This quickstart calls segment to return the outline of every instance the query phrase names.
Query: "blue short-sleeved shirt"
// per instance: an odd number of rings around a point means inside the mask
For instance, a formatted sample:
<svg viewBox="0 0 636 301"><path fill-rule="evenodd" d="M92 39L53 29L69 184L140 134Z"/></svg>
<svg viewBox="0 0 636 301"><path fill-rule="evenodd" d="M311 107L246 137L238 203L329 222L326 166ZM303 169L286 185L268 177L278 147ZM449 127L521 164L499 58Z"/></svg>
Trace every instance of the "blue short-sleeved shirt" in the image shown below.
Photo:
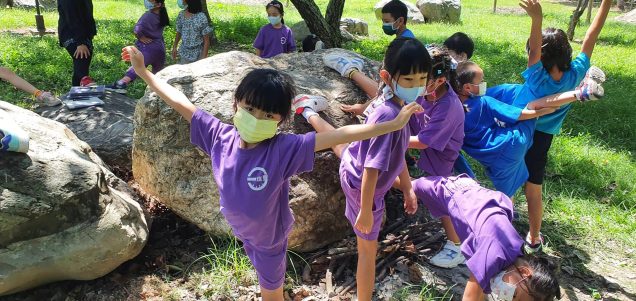
<svg viewBox="0 0 636 301"><path fill-rule="evenodd" d="M564 72L562 77L559 81L555 81L545 69L540 61L532 66L528 67L522 74L525 80L524 84L513 104L514 105L522 108L526 106L528 102L543 97L554 94L573 90L581 82L590 66L590 58L584 53L580 53L570 64L570 70ZM568 104L561 107L554 113L540 117L536 124L536 130L551 134L559 134L564 119L572 104Z"/></svg>
<svg viewBox="0 0 636 301"><path fill-rule="evenodd" d="M413 32L408 29L405 29L400 36L396 36L396 38L411 38L415 39Z"/></svg>

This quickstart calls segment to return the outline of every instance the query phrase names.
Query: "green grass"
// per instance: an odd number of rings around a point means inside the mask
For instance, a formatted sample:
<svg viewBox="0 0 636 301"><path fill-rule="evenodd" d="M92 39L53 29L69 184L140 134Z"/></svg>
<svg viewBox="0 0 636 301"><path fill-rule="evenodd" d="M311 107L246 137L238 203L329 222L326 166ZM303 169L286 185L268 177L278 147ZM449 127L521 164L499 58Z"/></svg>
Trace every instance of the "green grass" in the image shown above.
<svg viewBox="0 0 636 301"><path fill-rule="evenodd" d="M606 72L608 79L605 85L606 97L600 101L583 104L575 104L564 124L563 133L555 138L550 154L544 191L545 201L544 232L549 238L551 250L565 256L577 252L585 254L577 264L582 270L592 254L608 254L634 262L636 256L636 235L636 116L632 111L633 93L636 89L636 66L632 63L636 55L636 26L613 22L617 13L611 12L591 61ZM440 43L453 32L462 31L470 35L477 44L473 59L484 68L489 85L521 81L520 73L526 68L525 43L529 31L530 19L523 14L507 13L491 14L492 0L463 1L462 23L457 25L441 24L408 24L416 36L426 43ZM7 66L39 87L61 93L68 89L71 75L71 61L67 53L57 45L57 38L49 36L43 38L29 37L0 33L0 65ZM105 0L94 1L98 32L94 42L96 51L90 74L99 82L110 83L123 75L128 66L119 59L120 48L135 41L131 31L138 18L144 11L142 1L126 1ZM210 3L210 10L220 44L211 49L211 54L234 49L251 51L251 43L258 30L266 21L263 7ZM370 36L360 41L347 43L345 47L377 60L381 60L385 46L393 39L383 34L380 22L376 20L372 10L372 2L365 0L347 0L343 17L356 17L368 22ZM2 8L0 12L0 30L34 27L33 11L17 9L9 10ZM573 8L544 0L543 9L545 14L544 27L551 26L565 29ZM25 106L26 95L4 84L0 84L0 99ZM577 30L572 45L576 54L588 25L584 23ZM285 21L290 26L302 19L293 7L287 7ZM45 11L46 27L55 28L57 20L56 11ZM140 97L145 87L139 80L129 89L132 97ZM227 261L219 269L229 268L232 257L213 255L209 266L214 267L220 257ZM498 8L518 8L517 0L499 0ZM174 25L165 31L167 47L171 47L174 36ZM169 2L169 13L174 21L178 11L174 2ZM522 203L519 208L525 211L524 198L520 193L516 198ZM318 0L319 6L324 9L328 0ZM244 268L249 263L241 259L240 263ZM519 227L527 229L524 219ZM225 251L221 246L213 253Z"/></svg>

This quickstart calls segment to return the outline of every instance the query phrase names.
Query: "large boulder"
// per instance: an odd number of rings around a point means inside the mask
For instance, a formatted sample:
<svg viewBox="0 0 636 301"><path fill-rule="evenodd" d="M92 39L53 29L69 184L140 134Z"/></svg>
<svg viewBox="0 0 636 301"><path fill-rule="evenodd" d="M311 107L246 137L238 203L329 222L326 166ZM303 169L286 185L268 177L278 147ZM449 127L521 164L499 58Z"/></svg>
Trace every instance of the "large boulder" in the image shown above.
<svg viewBox="0 0 636 301"><path fill-rule="evenodd" d="M417 6L428 23L429 22L436 22L459 23L461 14L461 5L460 0L417 0Z"/></svg>
<svg viewBox="0 0 636 301"><path fill-rule="evenodd" d="M424 23L425 21L424 17L420 11L417 6L407 1L399 0L406 5L408 9L407 18L408 19L407 26L409 22L410 23ZM379 20L382 18L382 7L392 0L381 0L374 5L374 10L376 18Z"/></svg>
<svg viewBox="0 0 636 301"><path fill-rule="evenodd" d="M341 20L340 25L340 31L342 36L345 41L352 41L356 39L356 36L360 36L363 35L368 36L368 26L363 20L357 19L346 18ZM301 47L300 43L308 36L312 34L305 21L301 20L291 26L291 29L297 42L299 48Z"/></svg>
<svg viewBox="0 0 636 301"><path fill-rule="evenodd" d="M626 23L631 24L636 24L636 9L633 10L615 18L615 20Z"/></svg>
<svg viewBox="0 0 636 301"><path fill-rule="evenodd" d="M122 169L127 171L131 169L132 163L131 153L132 151L133 117L135 106L135 100L120 94L107 91L103 98L104 106L94 106L70 111L66 106L46 107L40 107L35 111L42 116L64 124L83 141L89 144L94 152L107 164L112 168Z"/></svg>
<svg viewBox="0 0 636 301"><path fill-rule="evenodd" d="M368 36L368 24L364 21L360 19L352 18L345 18L340 21L340 26L341 30L344 30L354 35L363 36Z"/></svg>
<svg viewBox="0 0 636 301"><path fill-rule="evenodd" d="M148 229L144 213L126 183L113 175L86 143L80 140L64 125L41 117L36 114L4 102L0 101L0 122L11 122L29 133L31 139L28 153L0 153L0 276L0 295L9 294L59 280L91 280L105 275L124 262L136 256L142 249L147 241Z"/></svg>
<svg viewBox="0 0 636 301"><path fill-rule="evenodd" d="M174 212L202 229L215 235L227 235L230 230L219 210L219 194L213 178L209 158L189 142L189 124L149 90L138 102L135 113L135 128L133 150L133 175L145 191L156 196ZM341 103L351 104L367 100L366 96L349 80L324 65L321 54L339 50L330 49L306 53L283 54L267 60L248 53L234 51L216 55L189 65L173 65L159 72L158 76L182 91L194 104L230 124L233 114L233 94L241 79L252 68L272 68L286 72L294 79L299 93L322 95L330 101L330 107L325 113L328 120L337 127L358 122L338 109ZM330 150L316 154L314 171L291 178L290 202L296 221L289 239L289 246L296 251L310 251L340 239L350 233L351 228L344 216L345 200L339 184L338 168L339 161ZM310 127L301 117L295 116L296 120L282 126L284 132L304 133L310 131ZM366 70L377 70L377 64L366 60ZM377 78L377 74L367 74ZM353 56L359 55L349 52Z"/></svg>

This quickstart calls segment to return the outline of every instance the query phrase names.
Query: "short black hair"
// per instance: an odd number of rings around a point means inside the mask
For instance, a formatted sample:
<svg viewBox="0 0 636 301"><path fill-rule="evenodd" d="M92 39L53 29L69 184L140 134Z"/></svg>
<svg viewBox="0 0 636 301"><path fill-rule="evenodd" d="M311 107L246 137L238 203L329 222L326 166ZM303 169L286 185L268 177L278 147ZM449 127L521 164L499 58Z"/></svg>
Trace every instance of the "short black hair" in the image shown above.
<svg viewBox="0 0 636 301"><path fill-rule="evenodd" d="M463 85L468 83L472 83L475 78L477 74L474 67L478 66L477 64L471 61L464 61L457 64L456 72L455 83L451 85L457 94L462 94Z"/></svg>
<svg viewBox="0 0 636 301"><path fill-rule="evenodd" d="M384 13L389 13L394 19L396 22L401 16L404 20L404 24L408 23L407 22L408 7L402 2L399 0L392 0L385 5L384 5L381 11L384 15Z"/></svg>
<svg viewBox="0 0 636 301"><path fill-rule="evenodd" d="M406 75L415 72L421 72L430 74L431 68L431 58L426 48L419 40L411 38L395 38L389 45L385 53L383 64L383 68L394 78L398 75Z"/></svg>
<svg viewBox="0 0 636 301"><path fill-rule="evenodd" d="M549 260L543 257L534 255L525 255L523 258L526 262L532 271L532 275L526 282L528 294L533 297L534 300L541 301L551 301L555 299L561 299L561 295L559 283L556 273L557 268L555 264Z"/></svg>
<svg viewBox="0 0 636 301"><path fill-rule="evenodd" d="M316 48L317 43L321 41L320 40L316 35L312 34L309 35L303 39L302 44L302 48L303 52L313 52Z"/></svg>
<svg viewBox="0 0 636 301"><path fill-rule="evenodd" d="M192 14L196 14L203 11L202 4L200 0L186 0L187 4L187 11L191 13Z"/></svg>
<svg viewBox="0 0 636 301"><path fill-rule="evenodd" d="M282 122L288 119L291 112L292 99L296 96L296 91L293 79L289 75L273 69L254 69L247 74L241 81L236 90L234 96L235 103L242 101L251 106L267 112L282 115Z"/></svg>
<svg viewBox="0 0 636 301"><path fill-rule="evenodd" d="M463 53L467 54L467 59L470 59L472 57L474 50L474 43L472 39L466 34L462 32L456 32L444 41L444 46L458 54Z"/></svg>
<svg viewBox="0 0 636 301"><path fill-rule="evenodd" d="M570 70L570 64L572 60L572 48L567 37L567 35L563 30L551 27L544 30L543 29L542 36L541 61L544 68L548 73L555 66L562 72ZM529 39L526 45L526 50L529 51Z"/></svg>

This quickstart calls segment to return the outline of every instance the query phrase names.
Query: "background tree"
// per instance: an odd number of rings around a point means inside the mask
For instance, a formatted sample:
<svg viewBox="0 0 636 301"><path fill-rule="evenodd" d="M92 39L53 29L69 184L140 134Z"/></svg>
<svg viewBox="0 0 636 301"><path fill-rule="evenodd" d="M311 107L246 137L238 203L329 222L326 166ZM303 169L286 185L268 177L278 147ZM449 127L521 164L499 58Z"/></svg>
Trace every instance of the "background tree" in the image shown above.
<svg viewBox="0 0 636 301"><path fill-rule="evenodd" d="M580 19L588 4L588 1L594 1L592 0L577 0L577 6L570 18L570 20L567 32L568 39L572 42L575 30L575 29Z"/></svg>
<svg viewBox="0 0 636 301"><path fill-rule="evenodd" d="M339 27L340 25L340 21L343 11L345 0L330 0L327 7L325 16L323 17L319 8L313 0L290 0L292 2L299 12L301 16L305 21L310 31L319 37L327 48L340 47L342 43L342 38Z"/></svg>

